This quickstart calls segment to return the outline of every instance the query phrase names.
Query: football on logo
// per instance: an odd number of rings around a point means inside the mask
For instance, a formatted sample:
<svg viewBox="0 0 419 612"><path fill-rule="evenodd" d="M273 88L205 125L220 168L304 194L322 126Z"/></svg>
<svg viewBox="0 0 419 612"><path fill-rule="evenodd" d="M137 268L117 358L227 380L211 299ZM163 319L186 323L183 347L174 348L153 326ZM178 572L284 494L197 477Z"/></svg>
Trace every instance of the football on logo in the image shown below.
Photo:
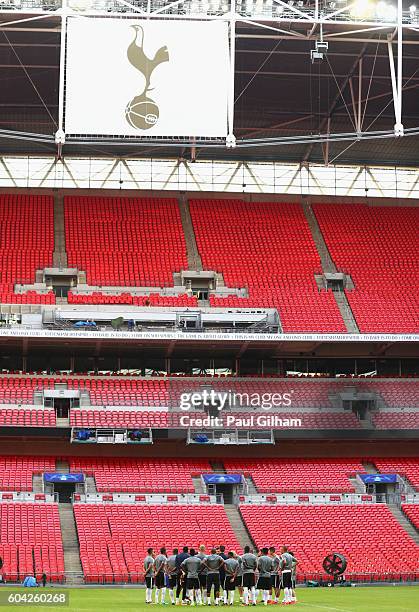
<svg viewBox="0 0 419 612"><path fill-rule="evenodd" d="M159 107L151 100L142 96L136 96L127 105L125 112L126 118L128 122L133 128L145 130L149 129L157 123L159 116Z"/></svg>
<svg viewBox="0 0 419 612"><path fill-rule="evenodd" d="M143 48L144 44L144 31L143 27L139 25L133 26L135 34L133 39L127 50L127 57L132 66L144 76L145 80L144 87L142 93L134 97L127 105L125 112L126 119L132 128L143 130L147 130L156 125L159 118L159 109L155 102L147 97L147 94L150 89L150 83L152 74L156 68L161 64L169 61L169 55L167 47L164 45L157 50L153 58L146 55Z"/></svg>

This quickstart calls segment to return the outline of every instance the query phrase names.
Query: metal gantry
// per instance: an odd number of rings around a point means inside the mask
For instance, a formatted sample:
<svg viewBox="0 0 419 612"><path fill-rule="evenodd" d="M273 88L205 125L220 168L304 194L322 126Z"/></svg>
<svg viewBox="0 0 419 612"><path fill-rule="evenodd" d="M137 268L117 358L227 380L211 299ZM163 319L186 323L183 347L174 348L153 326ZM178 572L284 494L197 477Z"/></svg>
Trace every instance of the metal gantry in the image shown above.
<svg viewBox="0 0 419 612"><path fill-rule="evenodd" d="M58 115L58 125L55 138L59 156L66 141L65 126L65 48L67 19L79 16L83 18L140 18L164 20L224 20L229 23L230 41L230 73L228 97L228 134L225 144L228 148L236 146L234 130L234 90L236 39L243 37L318 41L321 32L321 39L330 43L360 42L360 53L346 82L339 86L337 94L328 116L321 125L319 133L311 136L268 138L240 140L237 146L255 146L307 143L306 159L315 143L323 143L325 162L329 163L329 142L406 135L403 120L403 45L419 44L418 14L414 5L404 11L402 0L397 0L397 5L387 4L381 1L374 4L368 0L347 1L337 0L303 2L295 0L177 0L170 2L159 0L49 0L3 0L0 6L0 29L14 31L29 27L31 31L51 29L51 19L61 34ZM359 84L362 77L362 48L366 43L387 44L394 110L394 128L378 132L363 130L361 87L355 93L353 85L354 76L357 69ZM348 82L351 90L354 130L347 133L330 134L330 116ZM96 139L105 144L114 145L139 142L143 144L170 144L172 139L151 139ZM220 141L198 139L173 139L173 145L189 147L194 150L196 146L220 146ZM50 137L16 132L14 137L50 142ZM91 137L71 138L72 143L92 144ZM251 27L251 33L243 33L243 26ZM13 133L3 131L2 136L13 137ZM419 127L409 131L413 134L419 133ZM45 20L49 22L49 28L43 28ZM397 49L396 60L393 51L394 45Z"/></svg>
<svg viewBox="0 0 419 612"><path fill-rule="evenodd" d="M134 190L150 190L180 192L184 191L193 192L248 194L281 194L297 195L382 198L401 198L406 201L419 199L419 168L386 167L354 165L329 165L268 162L212 161L199 160L192 162L177 159L81 158L67 156L63 159L56 159L52 156L2 156L0 160L0 189L30 189L50 188L59 189Z"/></svg>

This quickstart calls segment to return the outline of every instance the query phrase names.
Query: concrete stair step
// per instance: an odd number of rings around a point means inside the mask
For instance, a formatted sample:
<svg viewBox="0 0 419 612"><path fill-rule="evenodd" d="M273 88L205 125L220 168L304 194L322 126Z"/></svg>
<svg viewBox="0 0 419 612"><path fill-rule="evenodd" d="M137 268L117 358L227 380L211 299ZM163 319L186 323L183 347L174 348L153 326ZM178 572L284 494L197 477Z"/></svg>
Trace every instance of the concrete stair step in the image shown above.
<svg viewBox="0 0 419 612"><path fill-rule="evenodd" d="M69 468L69 463L66 461L61 460L57 460L56 463L56 472L61 473L69 473L70 469Z"/></svg>
<svg viewBox="0 0 419 612"><path fill-rule="evenodd" d="M374 430L375 428L375 427L372 421L367 419L363 420L360 420L359 422L362 428L366 430Z"/></svg>
<svg viewBox="0 0 419 612"><path fill-rule="evenodd" d="M418 531L409 520L402 510L397 506L393 504L389 504L388 507L390 511L402 527L415 542L419 546L419 533Z"/></svg>
<svg viewBox="0 0 419 612"><path fill-rule="evenodd" d="M247 475L246 480L248 491L248 493L252 495L253 494L258 494L258 492L253 480L249 475L248 477Z"/></svg>
<svg viewBox="0 0 419 612"><path fill-rule="evenodd" d="M65 268L67 267L67 257L65 241L64 203L62 195L56 194L54 197L54 249L53 258L54 266Z"/></svg>
<svg viewBox="0 0 419 612"><path fill-rule="evenodd" d="M225 467L224 466L222 462L218 461L210 461L210 465L211 465L213 471L219 473L226 473Z"/></svg>
<svg viewBox="0 0 419 612"><path fill-rule="evenodd" d="M34 474L32 479L33 491L35 493L43 493L43 476L38 474Z"/></svg>
<svg viewBox="0 0 419 612"><path fill-rule="evenodd" d="M203 270L202 260L199 253L192 221L190 214L189 205L186 196L181 196L178 201L181 219L187 251L188 263L188 268L191 270Z"/></svg>
<svg viewBox="0 0 419 612"><path fill-rule="evenodd" d="M331 256L314 212L309 202L305 199L302 203L302 207L307 221L321 261L323 273L334 273L338 272L335 264ZM351 309L345 293L343 292L334 292L333 294L337 305L341 314L342 318L349 333L359 333L359 329ZM321 282L316 279L316 282Z"/></svg>
<svg viewBox="0 0 419 612"><path fill-rule="evenodd" d="M80 392L80 407L84 407L89 406L91 405L90 396L89 392L84 390Z"/></svg>
<svg viewBox="0 0 419 612"><path fill-rule="evenodd" d="M57 416L56 421L56 426L59 427L66 427L66 428L70 427L70 419L68 418L58 418Z"/></svg>
<svg viewBox="0 0 419 612"><path fill-rule="evenodd" d="M338 306L346 326L349 333L359 333L359 329L347 298L345 292L334 292L333 294L336 302Z"/></svg>
<svg viewBox="0 0 419 612"><path fill-rule="evenodd" d="M241 547L244 548L244 546L248 545L252 547L255 545L244 523L241 515L238 509L235 505L225 505L225 511L229 520L231 526Z"/></svg>
<svg viewBox="0 0 419 612"><path fill-rule="evenodd" d="M34 391L33 398L34 405L41 406L43 405L44 400L43 391L41 391L37 390L39 391Z"/></svg>
<svg viewBox="0 0 419 612"><path fill-rule="evenodd" d="M332 273L337 271L336 267L328 250L327 246L312 208L308 201L302 201L302 207L309 226L321 260L323 272L328 272Z"/></svg>
<svg viewBox="0 0 419 612"><path fill-rule="evenodd" d="M66 575L69 574L68 579L73 584L81 584L84 582L83 577L83 572L80 557L79 545L77 531L72 504L58 503L62 538L64 557L64 566Z"/></svg>
<svg viewBox="0 0 419 612"><path fill-rule="evenodd" d="M355 493L360 494L364 494L365 492L365 487L356 479L358 478L349 478L349 480L353 486L355 490Z"/></svg>
<svg viewBox="0 0 419 612"><path fill-rule="evenodd" d="M85 479L86 493L91 494L95 494L97 493L97 489L94 477L92 476L86 476Z"/></svg>
<svg viewBox="0 0 419 612"><path fill-rule="evenodd" d="M194 486L195 494L203 495L207 493L201 478L199 477L192 477L192 479Z"/></svg>
<svg viewBox="0 0 419 612"><path fill-rule="evenodd" d="M365 473L370 474L376 474L378 471L376 467L373 463L363 461L362 464L365 470Z"/></svg>

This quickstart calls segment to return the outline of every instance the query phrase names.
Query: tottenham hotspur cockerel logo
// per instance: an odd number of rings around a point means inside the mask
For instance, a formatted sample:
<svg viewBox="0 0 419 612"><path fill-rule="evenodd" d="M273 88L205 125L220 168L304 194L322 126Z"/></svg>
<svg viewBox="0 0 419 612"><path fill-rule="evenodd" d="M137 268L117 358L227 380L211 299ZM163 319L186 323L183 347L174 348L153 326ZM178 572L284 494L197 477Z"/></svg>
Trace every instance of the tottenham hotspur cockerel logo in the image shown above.
<svg viewBox="0 0 419 612"><path fill-rule="evenodd" d="M169 61L169 55L167 47L163 46L155 53L154 58L148 58L144 51L144 29L140 26L132 26L135 32L135 36L127 50L127 56L130 63L140 72L145 76L145 85L143 91L129 102L125 110L125 115L128 122L132 127L141 130L147 130L156 125L159 118L159 109L156 103L146 94L151 91L150 84L152 74L159 64Z"/></svg>

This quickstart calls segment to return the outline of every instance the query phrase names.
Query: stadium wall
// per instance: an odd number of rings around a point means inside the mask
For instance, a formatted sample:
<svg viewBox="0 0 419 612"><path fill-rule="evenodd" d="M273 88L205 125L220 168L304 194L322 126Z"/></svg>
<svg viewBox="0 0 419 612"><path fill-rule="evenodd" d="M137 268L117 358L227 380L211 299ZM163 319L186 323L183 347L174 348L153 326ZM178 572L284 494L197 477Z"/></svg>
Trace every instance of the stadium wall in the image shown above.
<svg viewBox="0 0 419 612"><path fill-rule="evenodd" d="M58 457L81 456L156 458L206 458L210 459L255 458L350 458L389 457L417 457L419 453L419 441L405 441L397 439L393 441L339 441L328 439L317 441L304 441L292 440L280 442L273 446L264 445L247 447L186 445L184 441L162 441L149 446L135 447L127 445L92 445L72 444L68 442L68 435L64 434L62 438L54 440L50 439L29 437L22 438L2 436L0 454L5 455L23 455L27 456L46 455Z"/></svg>

